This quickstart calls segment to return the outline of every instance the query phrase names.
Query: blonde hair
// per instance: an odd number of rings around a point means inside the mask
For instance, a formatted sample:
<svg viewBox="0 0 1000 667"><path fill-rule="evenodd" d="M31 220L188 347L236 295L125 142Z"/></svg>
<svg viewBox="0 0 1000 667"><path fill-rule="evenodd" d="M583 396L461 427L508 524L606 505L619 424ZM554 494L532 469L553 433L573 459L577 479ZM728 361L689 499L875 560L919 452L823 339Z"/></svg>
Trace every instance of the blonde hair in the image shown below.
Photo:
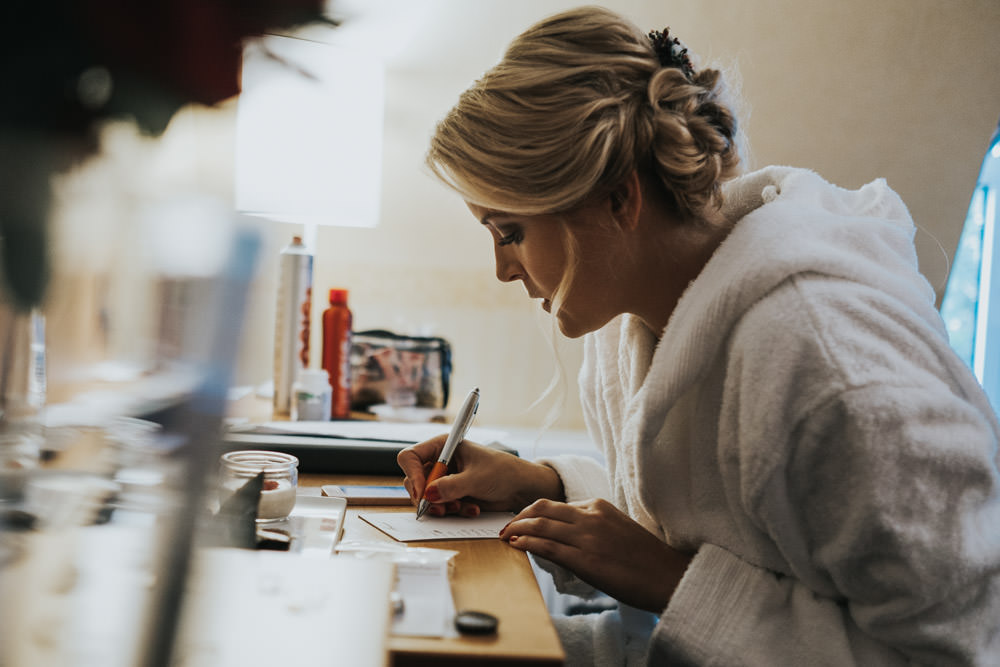
<svg viewBox="0 0 1000 667"><path fill-rule="evenodd" d="M470 202L488 208L528 215L570 210L590 195L610 192L634 170L655 175L675 204L677 218L697 221L708 207L721 205L721 183L737 174L739 159L736 117L724 100L725 89L719 70L698 69L690 79L678 68L661 65L646 34L628 20L602 7L584 7L552 16L532 26L511 43L502 60L461 95L459 101L437 126L425 161L434 174Z"/></svg>

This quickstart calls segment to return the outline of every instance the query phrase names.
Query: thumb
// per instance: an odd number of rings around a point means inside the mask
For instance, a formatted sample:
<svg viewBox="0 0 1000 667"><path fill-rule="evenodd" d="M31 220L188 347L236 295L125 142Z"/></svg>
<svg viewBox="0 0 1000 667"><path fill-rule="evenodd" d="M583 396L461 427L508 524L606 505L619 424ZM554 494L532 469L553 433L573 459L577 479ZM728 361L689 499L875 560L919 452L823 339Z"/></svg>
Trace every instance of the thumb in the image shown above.
<svg viewBox="0 0 1000 667"><path fill-rule="evenodd" d="M468 472L459 472L452 474L447 474L428 485L425 492L425 496L431 502L438 503L459 500L468 496L474 496L475 483Z"/></svg>

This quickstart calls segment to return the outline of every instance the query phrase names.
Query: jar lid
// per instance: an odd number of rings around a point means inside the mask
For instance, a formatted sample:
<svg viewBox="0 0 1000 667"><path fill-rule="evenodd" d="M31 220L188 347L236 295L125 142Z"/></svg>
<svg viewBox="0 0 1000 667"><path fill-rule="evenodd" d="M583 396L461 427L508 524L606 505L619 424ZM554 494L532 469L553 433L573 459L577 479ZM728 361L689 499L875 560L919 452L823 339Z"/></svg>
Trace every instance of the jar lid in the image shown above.
<svg viewBox="0 0 1000 667"><path fill-rule="evenodd" d="M300 369L298 377L298 383L303 390L313 394L321 394L329 388L330 384L330 377L328 371L324 369Z"/></svg>
<svg viewBox="0 0 1000 667"><path fill-rule="evenodd" d="M297 467L299 462L296 456L280 452L257 450L238 450L225 453L221 458L223 465L237 472L255 474L262 472L267 473L279 473L286 472L291 467Z"/></svg>

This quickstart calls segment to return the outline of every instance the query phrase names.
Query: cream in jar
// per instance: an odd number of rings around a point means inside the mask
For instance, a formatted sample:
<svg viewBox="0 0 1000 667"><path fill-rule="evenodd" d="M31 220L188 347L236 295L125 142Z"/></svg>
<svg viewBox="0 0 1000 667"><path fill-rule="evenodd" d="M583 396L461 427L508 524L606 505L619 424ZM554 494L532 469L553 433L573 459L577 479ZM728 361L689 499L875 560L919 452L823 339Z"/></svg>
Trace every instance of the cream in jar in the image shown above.
<svg viewBox="0 0 1000 667"><path fill-rule="evenodd" d="M298 458L285 453L259 450L245 450L225 453L221 458L221 484L224 496L222 500L234 493L259 474L263 472L263 482L258 503L257 522L268 522L286 519L295 506L298 476Z"/></svg>

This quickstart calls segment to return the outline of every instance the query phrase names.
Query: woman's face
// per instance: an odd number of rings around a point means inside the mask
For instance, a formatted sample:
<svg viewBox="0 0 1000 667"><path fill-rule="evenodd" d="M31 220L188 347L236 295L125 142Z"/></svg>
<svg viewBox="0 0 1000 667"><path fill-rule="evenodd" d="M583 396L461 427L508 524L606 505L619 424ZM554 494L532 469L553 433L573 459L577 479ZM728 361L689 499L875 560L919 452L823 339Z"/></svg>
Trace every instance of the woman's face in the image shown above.
<svg viewBox="0 0 1000 667"><path fill-rule="evenodd" d="M615 233L599 221L600 206L584 206L570 213L529 215L512 214L467 203L469 209L493 237L497 279L503 282L522 281L530 298L541 299L542 308L550 312L554 295L566 271L570 257L564 235L564 221L576 244L575 255L577 261L572 279L556 317L561 331L566 337L574 338L598 329L620 312L614 298L614 282L609 260L613 253Z"/></svg>

